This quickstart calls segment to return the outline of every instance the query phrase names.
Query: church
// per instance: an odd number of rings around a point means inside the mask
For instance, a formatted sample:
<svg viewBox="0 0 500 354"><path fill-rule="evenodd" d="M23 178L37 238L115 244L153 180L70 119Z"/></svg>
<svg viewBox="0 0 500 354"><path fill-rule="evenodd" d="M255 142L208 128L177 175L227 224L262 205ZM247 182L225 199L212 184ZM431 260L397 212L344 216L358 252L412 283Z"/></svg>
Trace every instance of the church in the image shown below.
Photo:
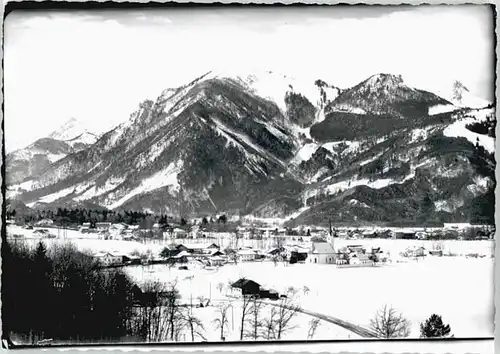
<svg viewBox="0 0 500 354"><path fill-rule="evenodd" d="M308 257L309 263L322 264L335 264L335 257L336 257L334 245L334 238L331 234L327 238L327 242L313 242L311 246L311 250L309 252Z"/></svg>

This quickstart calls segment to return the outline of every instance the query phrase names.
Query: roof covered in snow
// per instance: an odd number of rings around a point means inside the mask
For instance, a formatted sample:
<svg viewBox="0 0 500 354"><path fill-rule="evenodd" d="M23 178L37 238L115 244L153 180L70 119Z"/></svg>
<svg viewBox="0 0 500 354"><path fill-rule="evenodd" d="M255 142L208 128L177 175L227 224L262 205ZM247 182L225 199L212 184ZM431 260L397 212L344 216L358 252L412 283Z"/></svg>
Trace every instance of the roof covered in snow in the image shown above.
<svg viewBox="0 0 500 354"><path fill-rule="evenodd" d="M316 254L334 254L335 252L333 247L330 243L324 242L320 242L318 243L312 243L311 253Z"/></svg>

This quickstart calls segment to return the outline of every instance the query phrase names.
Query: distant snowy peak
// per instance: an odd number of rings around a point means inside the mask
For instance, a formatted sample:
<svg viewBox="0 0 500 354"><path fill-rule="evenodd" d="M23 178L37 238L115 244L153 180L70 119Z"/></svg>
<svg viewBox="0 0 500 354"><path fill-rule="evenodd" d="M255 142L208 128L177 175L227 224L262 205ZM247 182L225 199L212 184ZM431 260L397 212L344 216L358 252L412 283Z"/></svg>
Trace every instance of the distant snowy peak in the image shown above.
<svg viewBox="0 0 500 354"><path fill-rule="evenodd" d="M438 105L449 105L450 102L430 92L420 90L406 84L401 75L397 75L384 73L380 73L372 76L355 86L341 92L337 98L326 107L326 113L337 112L346 112L354 114L364 114L387 115L404 118L424 116L428 114L429 108Z"/></svg>
<svg viewBox="0 0 500 354"><path fill-rule="evenodd" d="M491 102L475 96L459 81L455 81L453 84L452 95L450 98L452 102L461 107L473 108L475 109L484 108L488 106Z"/></svg>
<svg viewBox="0 0 500 354"><path fill-rule="evenodd" d="M48 137L53 139L65 141L71 140L76 138L80 136L85 133L87 133L95 136L95 134L91 133L84 123L80 121L75 118L72 118L66 122L60 127L49 135Z"/></svg>
<svg viewBox="0 0 500 354"><path fill-rule="evenodd" d="M460 81L455 80L444 81L439 83L430 83L428 82L422 83L415 81L412 86L414 87L432 92L448 101L458 108L465 108L480 109L485 108L491 104L492 102L476 96Z"/></svg>

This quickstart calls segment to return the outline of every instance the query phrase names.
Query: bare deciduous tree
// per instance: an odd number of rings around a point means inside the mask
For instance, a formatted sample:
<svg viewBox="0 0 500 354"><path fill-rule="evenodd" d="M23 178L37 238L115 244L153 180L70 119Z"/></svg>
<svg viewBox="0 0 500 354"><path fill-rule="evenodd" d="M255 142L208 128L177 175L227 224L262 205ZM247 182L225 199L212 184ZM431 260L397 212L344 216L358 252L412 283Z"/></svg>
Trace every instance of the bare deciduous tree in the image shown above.
<svg viewBox="0 0 500 354"><path fill-rule="evenodd" d="M245 325L246 317L249 313L251 308L252 300L253 297L256 297L254 296L249 296L243 295L242 298L243 301L242 306L241 322L240 323L241 327L240 328L240 340L243 340L245 331Z"/></svg>
<svg viewBox="0 0 500 354"><path fill-rule="evenodd" d="M224 284L221 282L219 282L216 287L220 293L221 291L222 293L223 287L224 289Z"/></svg>
<svg viewBox="0 0 500 354"><path fill-rule="evenodd" d="M276 339L276 322L277 312L278 312L276 307L272 306L270 310L270 314L268 318L264 319L262 324L263 330L263 337L267 340L271 340Z"/></svg>
<svg viewBox="0 0 500 354"><path fill-rule="evenodd" d="M310 340L314 338L316 331L320 324L320 320L321 321L319 318L315 318L310 321L309 322L309 326L308 335L307 339Z"/></svg>
<svg viewBox="0 0 500 354"><path fill-rule="evenodd" d="M291 321L300 310L300 306L295 304L295 300L297 293L297 291L291 287L287 290L286 297L281 298L278 306L278 310L276 322L276 335L277 339L281 339L284 334L295 327L291 325Z"/></svg>
<svg viewBox="0 0 500 354"><path fill-rule="evenodd" d="M250 300L251 306L249 312L249 329L246 331L245 336L254 340L256 340L260 337L262 328L264 327L264 324L260 317L261 309L262 311L263 304L256 296L252 296L251 301Z"/></svg>
<svg viewBox="0 0 500 354"><path fill-rule="evenodd" d="M227 303L222 303L217 306L217 318L213 320L213 324L214 322L216 326L216 329L220 329L220 336L221 340L225 340L225 330L227 330L228 324L228 312L229 310L232 306L231 302L225 302Z"/></svg>
<svg viewBox="0 0 500 354"><path fill-rule="evenodd" d="M370 322L370 327L375 333L379 338L383 338L387 339L392 338L405 338L409 336L411 331L411 325L410 321L403 317L401 313L399 313L391 307L385 305L380 309L378 310L374 317Z"/></svg>
<svg viewBox="0 0 500 354"><path fill-rule="evenodd" d="M192 307L190 306L187 311L187 312L184 316L184 320L189 330L191 336L191 340L194 342L196 337L198 337L202 339L202 340L206 340L206 339L203 333L205 329L200 319L194 316Z"/></svg>

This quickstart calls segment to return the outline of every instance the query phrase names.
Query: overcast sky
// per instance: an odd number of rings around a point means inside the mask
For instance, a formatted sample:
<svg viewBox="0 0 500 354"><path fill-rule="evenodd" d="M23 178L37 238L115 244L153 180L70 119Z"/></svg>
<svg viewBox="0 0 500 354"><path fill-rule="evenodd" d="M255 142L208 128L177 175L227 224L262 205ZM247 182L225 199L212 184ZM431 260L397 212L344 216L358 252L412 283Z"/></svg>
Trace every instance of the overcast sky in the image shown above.
<svg viewBox="0 0 500 354"><path fill-rule="evenodd" d="M456 79L460 80L477 96L491 100L494 74L493 59L493 18L489 6L354 7L282 8L202 8L100 12L12 12L5 21L5 134L7 152L23 147L40 137L45 136L72 117L86 122L90 129L100 133L126 120L139 102L147 98L154 99L166 88L180 85L209 70L230 67L239 70L268 69L298 77L320 78L340 87L351 87L374 73L385 72L400 74L411 83L437 84Z"/></svg>

